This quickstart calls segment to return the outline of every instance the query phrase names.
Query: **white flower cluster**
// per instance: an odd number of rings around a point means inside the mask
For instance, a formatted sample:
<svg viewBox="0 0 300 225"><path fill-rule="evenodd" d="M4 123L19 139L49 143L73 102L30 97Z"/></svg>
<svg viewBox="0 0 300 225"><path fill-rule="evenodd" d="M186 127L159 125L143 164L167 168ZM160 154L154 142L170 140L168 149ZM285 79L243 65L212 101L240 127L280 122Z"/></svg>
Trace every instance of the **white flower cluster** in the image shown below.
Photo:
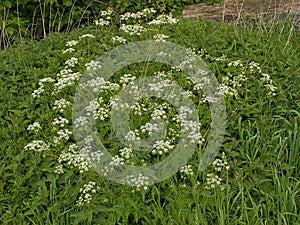
<svg viewBox="0 0 300 225"><path fill-rule="evenodd" d="M133 130L129 131L125 136L125 139L130 142L139 142L141 139L139 136L138 130L132 131Z"/></svg>
<svg viewBox="0 0 300 225"><path fill-rule="evenodd" d="M70 47L74 46L78 44L78 41L74 40L70 40L72 41L68 41L65 46Z"/></svg>
<svg viewBox="0 0 300 225"><path fill-rule="evenodd" d="M108 7L106 11L101 11L101 17L103 18L100 18L94 21L95 25L98 26L108 26L110 23L109 19L110 21L112 18L113 11L112 8Z"/></svg>
<svg viewBox="0 0 300 225"><path fill-rule="evenodd" d="M56 166L55 167L54 173L59 174L63 174L64 172L63 166L64 165L60 164Z"/></svg>
<svg viewBox="0 0 300 225"><path fill-rule="evenodd" d="M148 15L149 14L155 14L157 11L155 9L151 8L146 8L142 10L142 12Z"/></svg>
<svg viewBox="0 0 300 225"><path fill-rule="evenodd" d="M133 20L137 20L147 17L148 15L156 13L156 12L157 11L152 8L146 8L141 11L135 13L129 12L126 13L120 16L120 20L123 21Z"/></svg>
<svg viewBox="0 0 300 225"><path fill-rule="evenodd" d="M90 61L90 62L85 64L86 68L87 71L94 70L96 70L102 68L101 63L98 61L92 61L94 60Z"/></svg>
<svg viewBox="0 0 300 225"><path fill-rule="evenodd" d="M125 165L124 160L125 159L118 156L113 156L111 159L110 163L108 164L113 168L123 166Z"/></svg>
<svg viewBox="0 0 300 225"><path fill-rule="evenodd" d="M99 19L94 21L95 25L98 26L107 26L111 23L110 22L101 18Z"/></svg>
<svg viewBox="0 0 300 225"><path fill-rule="evenodd" d="M64 127L68 124L69 124L69 120L60 116L60 117L53 119L55 120L51 123L54 125L55 125L59 126L63 128Z"/></svg>
<svg viewBox="0 0 300 225"><path fill-rule="evenodd" d="M108 6L107 10L103 11L101 11L101 16L105 16L110 17L113 13L113 9L109 7Z"/></svg>
<svg viewBox="0 0 300 225"><path fill-rule="evenodd" d="M74 127L77 128L81 128L85 127L88 123L88 119L86 117L82 117L82 116L80 117L75 119L75 121L73 123Z"/></svg>
<svg viewBox="0 0 300 225"><path fill-rule="evenodd" d="M136 19L134 20L139 19L140 19L146 16L147 15L142 12L132 13L133 12L128 12L120 16L120 20L124 20L126 21L132 19Z"/></svg>
<svg viewBox="0 0 300 225"><path fill-rule="evenodd" d="M120 82L123 86L124 87L129 83L134 82L132 81L136 80L136 77L131 74L123 74L123 76L121 76L120 81Z"/></svg>
<svg viewBox="0 0 300 225"><path fill-rule="evenodd" d="M36 121L37 122L33 122L35 123L29 125L27 129L29 131L36 131L41 129L40 123Z"/></svg>
<svg viewBox="0 0 300 225"><path fill-rule="evenodd" d="M185 69L192 69L195 61L199 56L197 54L195 49L191 48L187 48L186 51L186 55L185 53L184 59L179 65L172 67L173 70L178 71L183 71ZM203 70L203 74L201 75L206 75L207 72ZM189 77L188 78L188 79L193 81L193 79Z"/></svg>
<svg viewBox="0 0 300 225"><path fill-rule="evenodd" d="M95 185L97 184L96 183L91 181L87 184L84 184L82 188L80 190L80 195L77 201L77 206L82 206L90 203L92 199L92 194L98 193L96 192L100 190L100 187Z"/></svg>
<svg viewBox="0 0 300 225"><path fill-rule="evenodd" d="M192 120L190 119L193 112L194 111L190 108L186 106L181 106L179 109L179 118L181 122L183 128L182 129L183 132L188 132L188 133L187 137L190 142L196 144L201 144L205 141L200 132L199 131L199 127L201 124L197 121Z"/></svg>
<svg viewBox="0 0 300 225"><path fill-rule="evenodd" d="M207 176L206 180L207 186L205 186L205 189L210 190L212 190L218 187L220 187L220 189L221 191L225 189L225 188L222 184L223 179L218 176L218 175L213 174L209 173L211 174L207 174Z"/></svg>
<svg viewBox="0 0 300 225"><path fill-rule="evenodd" d="M69 48L64 50L63 49L62 54L75 52L75 49L73 48Z"/></svg>
<svg viewBox="0 0 300 225"><path fill-rule="evenodd" d="M112 38L113 42L118 42L124 44L128 41L124 38L119 36L116 36Z"/></svg>
<svg viewBox="0 0 300 225"><path fill-rule="evenodd" d="M174 148L174 146L173 144L172 146L170 141L158 140L160 141L155 141L154 145L153 146L152 154L164 155L162 154L167 153Z"/></svg>
<svg viewBox="0 0 300 225"><path fill-rule="evenodd" d="M40 97L41 93L43 93L45 91L44 87L44 83L54 83L55 81L55 80L49 77L48 78L44 78L40 80L39 81L39 88L33 91L32 95L35 99L36 98Z"/></svg>
<svg viewBox="0 0 300 225"><path fill-rule="evenodd" d="M81 147L81 152L82 154L85 158L88 163L92 163L96 162L96 163L100 160L104 153L100 150L95 150L95 145L94 140L91 136L87 136L84 140L84 144Z"/></svg>
<svg viewBox="0 0 300 225"><path fill-rule="evenodd" d="M142 116L143 112L147 112L148 110L145 105L145 104L137 102L133 105L129 107L131 108L129 109L133 110L133 114L137 116Z"/></svg>
<svg viewBox="0 0 300 225"><path fill-rule="evenodd" d="M220 84L218 88L217 89L217 93L215 94L222 96L238 96L238 90L233 88L234 87L229 86L225 84Z"/></svg>
<svg viewBox="0 0 300 225"><path fill-rule="evenodd" d="M118 84L107 81L102 77L95 77L97 78L93 78L82 84L80 84L81 87L90 88L96 93L97 92L101 92L107 90L113 92L114 90L118 90L120 86Z"/></svg>
<svg viewBox="0 0 300 225"><path fill-rule="evenodd" d="M261 75L262 71L260 67L259 64L260 63L257 63L253 61L252 61L249 63L250 73L254 73L256 69Z"/></svg>
<svg viewBox="0 0 300 225"><path fill-rule="evenodd" d="M215 159L212 164L213 167L215 171L220 172L224 170L229 170L230 166L228 164L225 153L223 152L222 151L222 155L221 159Z"/></svg>
<svg viewBox="0 0 300 225"><path fill-rule="evenodd" d="M168 79L166 79L158 83L154 82L156 83L149 83L148 85L150 89L150 91L158 92L159 94L162 90L167 89L169 89L172 85L172 81Z"/></svg>
<svg viewBox="0 0 300 225"><path fill-rule="evenodd" d="M42 140L35 140L25 146L24 148L25 150L29 150L37 152L41 152L46 151L49 149L49 145L47 144Z"/></svg>
<svg viewBox="0 0 300 225"><path fill-rule="evenodd" d="M54 93L56 94L62 91L64 88L74 86L77 81L81 78L82 74L78 72L73 73L72 71L71 73L65 74L60 76L56 83L54 84L54 88L55 92Z"/></svg>
<svg viewBox="0 0 300 225"><path fill-rule="evenodd" d="M157 133L160 129L158 124L156 123L146 123L146 124L141 126L140 129L142 133L148 133L150 135L154 134L152 133Z"/></svg>
<svg viewBox="0 0 300 225"><path fill-rule="evenodd" d="M164 15L160 15L155 19L153 20L148 23L150 25L154 25L169 24L174 24L178 23L178 19L175 18L170 15L166 15L162 14Z"/></svg>
<svg viewBox="0 0 300 225"><path fill-rule="evenodd" d="M117 96L112 96L110 99L110 103L111 107L112 107L116 110L129 109L130 107L128 103L123 101L122 100L122 99Z"/></svg>
<svg viewBox="0 0 300 225"><path fill-rule="evenodd" d="M229 167L228 162L226 156L224 152L222 152L222 156L221 159L218 158L214 160L212 164L212 168L214 169L215 173L211 173L207 174L206 182L206 186L205 189L212 190L216 188L220 188L221 191L225 189L225 184L223 184L221 176L223 172L228 170L230 169L230 165ZM216 173L218 174L215 174Z"/></svg>
<svg viewBox="0 0 300 225"><path fill-rule="evenodd" d="M88 116L93 116L94 119L101 119L99 120L103 121L109 118L110 114L109 109L107 108L101 107L101 105L99 105L103 102L103 98L101 97L100 97L96 100L91 101L89 105L85 108L87 117Z"/></svg>
<svg viewBox="0 0 300 225"><path fill-rule="evenodd" d="M126 147L121 149L120 148L119 152L121 156L125 159L129 159L131 156L133 150L130 148Z"/></svg>
<svg viewBox="0 0 300 225"><path fill-rule="evenodd" d="M53 146L57 146L61 144L61 140L65 139L63 140L67 141L69 139L72 133L72 132L67 129L63 129L65 130L61 130L57 131L58 136L54 136L53 141Z"/></svg>
<svg viewBox="0 0 300 225"><path fill-rule="evenodd" d="M68 101L64 99L58 99L60 100L55 100L53 109L56 110L56 109L59 110L60 113L63 113L66 108L70 106L71 106L71 102Z"/></svg>
<svg viewBox="0 0 300 225"><path fill-rule="evenodd" d="M78 58L74 57L72 57L72 58L66 61L65 64L65 68L71 67L75 67L78 63Z"/></svg>
<svg viewBox="0 0 300 225"><path fill-rule="evenodd" d="M140 174L136 177L133 175L127 176L127 181L126 179L127 184L135 186L138 188L143 187L146 191L148 184L149 186L149 177L142 175L144 174Z"/></svg>
<svg viewBox="0 0 300 225"><path fill-rule="evenodd" d="M186 165L180 168L180 172L186 175L193 175L193 173L194 175L193 170L191 165Z"/></svg>
<svg viewBox="0 0 300 225"><path fill-rule="evenodd" d="M167 115L166 111L162 108L158 108L154 110L151 115L151 118L155 120L160 119L167 119Z"/></svg>
<svg viewBox="0 0 300 225"><path fill-rule="evenodd" d="M198 80L197 80L196 84L195 84L193 89L198 91L201 90L206 86L212 85L211 84L211 80L207 77L203 76L205 77L203 77Z"/></svg>
<svg viewBox="0 0 300 225"><path fill-rule="evenodd" d="M86 38L95 38L95 36L91 34L85 34L81 36L80 35L79 39Z"/></svg>
<svg viewBox="0 0 300 225"><path fill-rule="evenodd" d="M72 144L68 147L67 151L62 152L59 157L58 160L58 161L61 165L63 164L68 166L77 168L81 174L82 173L85 172L89 170L90 166L86 160L85 155L81 152L79 150L77 145L76 144Z"/></svg>
<svg viewBox="0 0 300 225"><path fill-rule="evenodd" d="M232 61L228 63L228 67L233 67L231 66L235 67L239 67L237 66L242 67L243 67L243 65L241 61L242 60L234 60L236 61Z"/></svg>
<svg viewBox="0 0 300 225"><path fill-rule="evenodd" d="M166 39L170 37L169 36L162 34L157 34L152 37L156 40L154 41L162 42L166 42L165 38Z"/></svg>
<svg viewBox="0 0 300 225"><path fill-rule="evenodd" d="M147 30L147 29L142 26L138 25L128 25L122 24L120 28L120 30L124 32L129 34L130 36L137 35L141 35L143 32Z"/></svg>
<svg viewBox="0 0 300 225"><path fill-rule="evenodd" d="M269 74L262 73L262 78L260 78L264 83L264 85L267 89L268 87L269 92L268 94L273 96L277 95L276 94L277 87L273 85L273 80L271 79Z"/></svg>

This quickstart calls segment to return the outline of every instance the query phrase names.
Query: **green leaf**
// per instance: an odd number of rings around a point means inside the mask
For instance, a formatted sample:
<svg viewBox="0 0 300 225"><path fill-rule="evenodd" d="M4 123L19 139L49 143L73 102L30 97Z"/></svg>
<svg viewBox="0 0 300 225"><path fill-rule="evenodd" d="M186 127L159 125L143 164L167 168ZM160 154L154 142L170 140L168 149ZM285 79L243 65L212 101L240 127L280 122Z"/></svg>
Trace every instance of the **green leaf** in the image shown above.
<svg viewBox="0 0 300 225"><path fill-rule="evenodd" d="M12 3L9 1L5 1L1 3L5 6L5 7L10 8L12 7Z"/></svg>

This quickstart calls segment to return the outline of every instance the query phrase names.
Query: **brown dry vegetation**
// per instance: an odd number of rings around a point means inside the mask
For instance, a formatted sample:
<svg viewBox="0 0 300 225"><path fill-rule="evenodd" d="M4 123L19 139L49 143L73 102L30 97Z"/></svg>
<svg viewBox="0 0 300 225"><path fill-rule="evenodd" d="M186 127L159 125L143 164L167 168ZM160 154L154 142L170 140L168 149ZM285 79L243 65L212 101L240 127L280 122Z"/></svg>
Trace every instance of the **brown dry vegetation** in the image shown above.
<svg viewBox="0 0 300 225"><path fill-rule="evenodd" d="M206 3L202 3L191 5L187 5L183 10L183 17L188 18L199 17L199 16L216 20L229 20L238 22L241 17L247 17L251 19L256 19L265 16L272 15L281 16L285 17L289 15L293 16L295 22L300 22L300 0L224 0L223 3L212 5Z"/></svg>

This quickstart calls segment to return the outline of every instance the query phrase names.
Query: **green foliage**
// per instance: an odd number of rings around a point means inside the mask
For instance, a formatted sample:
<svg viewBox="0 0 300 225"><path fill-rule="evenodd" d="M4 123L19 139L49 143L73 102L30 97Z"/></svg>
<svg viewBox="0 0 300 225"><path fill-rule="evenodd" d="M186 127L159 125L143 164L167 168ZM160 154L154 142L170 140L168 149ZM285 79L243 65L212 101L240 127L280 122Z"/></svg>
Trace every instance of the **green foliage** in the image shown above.
<svg viewBox="0 0 300 225"><path fill-rule="evenodd" d="M0 23L2 24L0 36L0 47L4 46L5 47L9 46L17 38L26 38L39 39L46 36L52 32L70 31L72 29L76 27L80 27L82 24L92 22L94 18L99 12L107 7L107 3L103 2L99 3L93 0L87 1L79 0L81 1L59 0L36 0L32 1L26 0L19 0L17 1L11 0L0 1Z"/></svg>
<svg viewBox="0 0 300 225"><path fill-rule="evenodd" d="M87 28L76 29L69 33L53 33L40 42L31 42L0 51L0 179L0 224L235 224L299 224L300 188L299 171L300 136L299 89L300 84L299 63L299 39L297 35L298 29L289 22L273 24L269 27L261 22L256 23L253 29L248 25L237 27L231 24L206 21L201 19L189 20L182 19L178 24L170 26L162 26L150 31L139 38L126 36L130 40L151 38L158 32L170 36L169 41L199 50L206 49L204 59L220 80L229 72L236 76L241 72L239 68L229 67L226 61L216 61L224 54L232 61L240 60L247 66L252 61L259 63L263 72L270 74L277 88L277 96L267 96L268 92L259 78L259 73L248 74L249 81L239 89L240 98L226 98L228 116L226 137L221 150L225 152L231 169L221 172L225 183L225 190L205 190L207 173L212 173L213 167L202 173L196 169L194 176L183 176L177 174L168 180L141 190L112 183L92 171L81 174L75 169L66 170L65 174L59 175L54 172L60 149L44 154L24 150L24 146L37 137L27 131L27 126L38 119L45 128L42 132L46 138L51 136L51 122L54 118L52 106L56 96L49 94L53 89L47 89L45 97L34 101L30 94L38 88L38 83L41 78L50 77L55 78L58 72L64 68L65 61L71 57L72 53L61 54L69 40L78 40L81 35L88 33L94 34L95 39L82 40L77 46L76 56L82 61L78 69L84 70L84 63L97 59L101 54L118 45L110 40L120 33L117 25L109 27L97 27L93 25ZM76 206L81 187L91 180L95 180L100 187L89 205ZM201 155L196 154L189 163L197 168ZM62 95L67 96L72 94L71 88L64 91Z"/></svg>
<svg viewBox="0 0 300 225"><path fill-rule="evenodd" d="M117 13L121 14L128 11L135 12L148 7L153 7L160 12L179 14L184 6L184 5L194 3L203 2L203 0L151 0L147 1L141 0L136 1L134 0L106 0L102 1L92 0L87 1L83 0L74 1L68 0L17 0L5 0L0 2L0 22L1 26L0 37L0 48L10 46L12 43L21 41L25 38L38 39L45 37L52 32L57 32L68 31L85 25L86 24L93 23L94 19L98 18L101 11L107 8L107 6L114 8ZM206 2L215 3L218 1L216 0Z"/></svg>

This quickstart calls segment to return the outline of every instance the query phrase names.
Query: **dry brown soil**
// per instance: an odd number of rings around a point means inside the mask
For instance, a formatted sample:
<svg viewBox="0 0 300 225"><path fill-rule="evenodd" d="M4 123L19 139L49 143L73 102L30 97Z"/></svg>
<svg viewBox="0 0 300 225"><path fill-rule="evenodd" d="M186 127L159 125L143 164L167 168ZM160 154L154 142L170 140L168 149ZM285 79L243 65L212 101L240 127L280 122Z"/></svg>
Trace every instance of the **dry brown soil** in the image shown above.
<svg viewBox="0 0 300 225"><path fill-rule="evenodd" d="M268 15L273 16L281 16L285 17L291 15L293 16L295 22L300 22L300 0L224 0L223 3L218 4L214 5L210 5L206 3L200 3L192 5L188 5L184 7L183 12L183 16L186 18L202 17L209 18L215 20L224 20L239 21L241 17L247 17L251 19L256 19L260 17Z"/></svg>

